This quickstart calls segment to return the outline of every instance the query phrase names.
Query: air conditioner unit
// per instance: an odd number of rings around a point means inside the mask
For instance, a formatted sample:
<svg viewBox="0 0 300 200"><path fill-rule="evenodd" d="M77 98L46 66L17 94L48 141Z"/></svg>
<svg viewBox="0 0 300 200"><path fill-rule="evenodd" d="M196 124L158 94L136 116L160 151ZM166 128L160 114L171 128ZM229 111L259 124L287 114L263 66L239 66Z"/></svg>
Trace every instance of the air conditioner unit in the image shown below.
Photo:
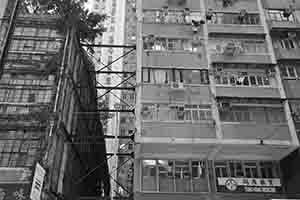
<svg viewBox="0 0 300 200"><path fill-rule="evenodd" d="M207 20L211 20L213 16L213 12L212 9L208 9L208 11L206 13L206 18Z"/></svg>
<svg viewBox="0 0 300 200"><path fill-rule="evenodd" d="M197 34L194 34L192 42L193 45L202 46L203 44L203 40L201 36Z"/></svg>
<svg viewBox="0 0 300 200"><path fill-rule="evenodd" d="M294 9L293 10L293 5L290 5L289 8L284 9L283 16L287 18L292 14Z"/></svg>
<svg viewBox="0 0 300 200"><path fill-rule="evenodd" d="M184 110L184 106L182 105L181 105L177 107L177 114L178 118L179 118L183 119L184 117L184 112L185 114Z"/></svg>
<svg viewBox="0 0 300 200"><path fill-rule="evenodd" d="M218 105L219 108L222 109L228 109L232 106L231 105L229 102L219 102Z"/></svg>
<svg viewBox="0 0 300 200"><path fill-rule="evenodd" d="M288 32L287 35L288 38L291 39L298 37L297 36L296 32Z"/></svg>
<svg viewBox="0 0 300 200"><path fill-rule="evenodd" d="M223 0L223 7L225 8L233 5L231 4L233 3L232 0Z"/></svg>
<svg viewBox="0 0 300 200"><path fill-rule="evenodd" d="M171 86L172 89L183 89L184 88L184 84L181 82L172 82L170 86Z"/></svg>
<svg viewBox="0 0 300 200"><path fill-rule="evenodd" d="M175 5L182 6L186 5L187 1L186 3L187 0L168 0L168 4L171 5Z"/></svg>
<svg viewBox="0 0 300 200"><path fill-rule="evenodd" d="M198 21L199 20L195 21L197 20L191 20L192 22L192 29L194 33L197 33L199 28L200 28L200 25L205 24L205 20L202 18Z"/></svg>
<svg viewBox="0 0 300 200"><path fill-rule="evenodd" d="M247 13L246 9L242 9L241 11L240 9L239 17L244 18L247 14Z"/></svg>
<svg viewBox="0 0 300 200"><path fill-rule="evenodd" d="M174 89L179 88L179 86L178 82L171 82L171 86L170 84L171 88L176 88Z"/></svg>
<svg viewBox="0 0 300 200"><path fill-rule="evenodd" d="M178 82L178 88L182 89L183 87L184 89L184 85L183 82Z"/></svg>
<svg viewBox="0 0 300 200"><path fill-rule="evenodd" d="M272 77L273 77L277 74L276 73L275 69L266 69L266 72L267 76Z"/></svg>
<svg viewBox="0 0 300 200"><path fill-rule="evenodd" d="M237 50L237 46L234 44L236 43L230 42L228 43L227 44L224 48L224 54L227 55L231 55L231 56L235 55L235 54Z"/></svg>

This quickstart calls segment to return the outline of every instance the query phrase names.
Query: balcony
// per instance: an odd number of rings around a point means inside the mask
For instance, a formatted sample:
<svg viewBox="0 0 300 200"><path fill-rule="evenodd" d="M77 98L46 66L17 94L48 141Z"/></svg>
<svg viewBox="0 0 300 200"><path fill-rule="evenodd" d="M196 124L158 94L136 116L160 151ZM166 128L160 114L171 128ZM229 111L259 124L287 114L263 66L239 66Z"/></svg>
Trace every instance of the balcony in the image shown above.
<svg viewBox="0 0 300 200"><path fill-rule="evenodd" d="M285 79L284 81L283 79L283 84L286 94L287 98L300 98L300 80L298 79Z"/></svg>
<svg viewBox="0 0 300 200"><path fill-rule="evenodd" d="M292 13L285 13L284 10L272 9L268 9L266 13L267 13L268 26L269 26L270 31L296 31L300 29L300 24L296 17L296 13L290 12Z"/></svg>
<svg viewBox="0 0 300 200"><path fill-rule="evenodd" d="M193 29L192 31L191 25L170 24L143 24L143 29L142 27L143 32L143 35L153 34L153 35L161 37L180 38L187 38L192 37L193 33Z"/></svg>
<svg viewBox="0 0 300 200"><path fill-rule="evenodd" d="M194 68L198 66L206 66L207 64L207 60L204 51L199 53L188 51L145 51L143 55L143 66L159 66L163 67L178 66L184 66L188 68Z"/></svg>
<svg viewBox="0 0 300 200"><path fill-rule="evenodd" d="M287 31L291 31L300 30L300 23L296 22L284 21L268 21L268 24L270 31L283 31L283 30Z"/></svg>
<svg viewBox="0 0 300 200"><path fill-rule="evenodd" d="M191 9L200 10L200 2L198 1L181 1L175 0L169 1L169 3L164 2L166 1L156 0L152 0L150 1L143 1L142 4L142 9L160 9L165 6L167 5L171 8L182 9L187 8Z"/></svg>
<svg viewBox="0 0 300 200"><path fill-rule="evenodd" d="M277 60L299 60L300 58L300 48L289 48L291 49L283 48L274 48L275 53Z"/></svg>
<svg viewBox="0 0 300 200"><path fill-rule="evenodd" d="M216 134L214 125L212 121L202 122L194 122L196 123L188 122L180 122L176 121L172 122L167 122L145 121L144 120L143 125L142 137L150 137L159 138L163 139L163 138L167 139L167 138L176 140L177 139L188 139L196 141L198 140L198 141L202 139L216 139Z"/></svg>
<svg viewBox="0 0 300 200"><path fill-rule="evenodd" d="M172 102L189 103L196 104L200 102L203 102L208 103L212 100L210 100L210 95L209 86L207 85L195 86L197 85L185 85L181 88L174 88L170 87L172 86L166 85L144 84L142 88L142 102L168 102L166 103Z"/></svg>
<svg viewBox="0 0 300 200"><path fill-rule="evenodd" d="M227 13L220 12L212 14L211 19L212 20L208 20L208 33L212 35L217 34L222 34L226 33L231 34L243 34L252 35L250 34L259 35L263 35L265 34L263 26L260 23L259 15L257 14L247 14L241 18L241 14L233 13Z"/></svg>
<svg viewBox="0 0 300 200"><path fill-rule="evenodd" d="M257 1L240 0L236 1L226 0L228 1L217 0L211 1L213 0L206 0L205 5L206 3L206 7L213 9L215 11L221 10L224 11L224 10L228 12L238 12L242 9L243 9L247 8L247 12L259 12Z"/></svg>
<svg viewBox="0 0 300 200"><path fill-rule="evenodd" d="M253 87L233 86L218 86L217 84L216 91L216 96L219 97L230 97L249 98L280 98L280 94L278 88L268 87Z"/></svg>
<svg viewBox="0 0 300 200"><path fill-rule="evenodd" d="M211 59L212 63L239 63L258 64L272 64L272 62L270 54L264 53L266 54L252 54L244 53L246 54L241 54L233 56L229 55L219 54L213 54L211 55Z"/></svg>
<svg viewBox="0 0 300 200"><path fill-rule="evenodd" d="M141 113L142 119L142 131L141 136L144 138L158 139L161 142L167 142L172 140L180 142L186 141L198 143L203 143L211 142L212 139L216 139L216 135L215 126L212 118L211 105L203 103L199 105L199 101L194 104L190 103L182 104L184 103L160 103L162 102L156 103L148 102L142 104L142 109Z"/></svg>
<svg viewBox="0 0 300 200"><path fill-rule="evenodd" d="M266 140L290 141L291 139L288 126L286 122L286 124L269 124L247 123L237 123L223 122L222 125L223 135L223 139L232 139L251 140L255 140L262 139L266 138Z"/></svg>
<svg viewBox="0 0 300 200"><path fill-rule="evenodd" d="M271 55L268 53L266 44L264 40L233 40L227 39L219 40L221 39L217 39L209 41L209 50L211 55L211 59L212 63L233 63L266 64L272 64Z"/></svg>

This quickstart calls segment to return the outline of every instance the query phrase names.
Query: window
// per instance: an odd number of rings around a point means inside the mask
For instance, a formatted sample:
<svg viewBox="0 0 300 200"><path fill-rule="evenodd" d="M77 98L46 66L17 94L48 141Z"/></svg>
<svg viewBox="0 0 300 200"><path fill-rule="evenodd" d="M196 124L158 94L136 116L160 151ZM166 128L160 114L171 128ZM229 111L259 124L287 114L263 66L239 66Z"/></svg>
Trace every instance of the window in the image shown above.
<svg viewBox="0 0 300 200"><path fill-rule="evenodd" d="M246 72L248 71L241 72L237 72L235 69L234 71L221 69L221 71L216 71L215 76L215 80L217 85L222 85L239 86L258 87L262 87L262 86L266 87L270 87L270 83L269 78L265 72Z"/></svg>
<svg viewBox="0 0 300 200"><path fill-rule="evenodd" d="M241 24L256 25L260 24L260 19L258 14L245 14L247 15L241 18L239 14L227 13L222 13L218 12L220 13L215 13L212 15L212 19L208 21L208 23L213 24Z"/></svg>
<svg viewBox="0 0 300 200"><path fill-rule="evenodd" d="M0 89L0 102L22 103L48 103L51 101L52 95L52 91L50 90L39 90L19 89Z"/></svg>
<svg viewBox="0 0 300 200"><path fill-rule="evenodd" d="M212 116L210 106L208 105L179 105L157 104L143 104L142 113L143 120L165 121L188 121L192 122L203 121L207 121L212 120Z"/></svg>
<svg viewBox="0 0 300 200"><path fill-rule="evenodd" d="M142 160L142 191L165 192L204 192L208 191L208 186L207 180L205 174L206 169L203 161L179 160Z"/></svg>
<svg viewBox="0 0 300 200"><path fill-rule="evenodd" d="M214 164L216 178L221 177L231 177L252 178L279 178L279 172L278 168L279 164L276 162L264 162L244 161L216 161Z"/></svg>
<svg viewBox="0 0 300 200"><path fill-rule="evenodd" d="M210 106L206 106L208 107L202 105L198 106L199 105L186 105L184 109L185 113L184 116L186 121L199 121L208 120L212 120L211 109L210 111Z"/></svg>
<svg viewBox="0 0 300 200"><path fill-rule="evenodd" d="M294 16L292 13L289 17L285 17L284 15L284 11L282 10L268 10L268 18L272 21L281 21L294 22L296 21Z"/></svg>
<svg viewBox="0 0 300 200"><path fill-rule="evenodd" d="M12 40L10 46L10 50L16 51L20 51L24 52L25 51L29 52L36 51L54 51L58 50L61 46L61 42L51 41L46 41L30 40L26 39L28 40Z"/></svg>
<svg viewBox="0 0 300 200"><path fill-rule="evenodd" d="M281 65L280 68L281 74L283 77L284 78L293 79L298 78L298 72L296 68L296 66L290 65Z"/></svg>
<svg viewBox="0 0 300 200"><path fill-rule="evenodd" d="M279 40L280 48L286 49L290 49L299 48L299 44L297 40L293 38L287 38Z"/></svg>
<svg viewBox="0 0 300 200"><path fill-rule="evenodd" d="M202 50L201 46L197 45L192 45L193 40L183 39L163 38L157 38L149 40L146 37L144 40L144 48L148 50L163 51L174 51L179 50L184 51L199 52Z"/></svg>
<svg viewBox="0 0 300 200"><path fill-rule="evenodd" d="M224 108L220 108L220 117L221 121L230 122L249 122L273 124L274 123L286 123L286 120L284 111L282 107L268 107L258 106L254 107L248 106L244 105L246 106L231 106L230 109Z"/></svg>
<svg viewBox="0 0 300 200"><path fill-rule="evenodd" d="M40 137L41 133L37 133L29 131L24 132L22 131L10 131L8 132L1 132L0 135L0 139L5 139L1 141L0 142L0 167L29 167L33 166L34 162L34 158L36 158L40 144L39 140L36 140L36 139ZM35 140L31 140L31 139L35 139Z"/></svg>
<svg viewBox="0 0 300 200"><path fill-rule="evenodd" d="M197 70L174 69L165 69L147 68L143 68L142 78L144 83L163 84L169 84L172 82L178 82L186 84L208 84L209 82L208 71L207 69Z"/></svg>

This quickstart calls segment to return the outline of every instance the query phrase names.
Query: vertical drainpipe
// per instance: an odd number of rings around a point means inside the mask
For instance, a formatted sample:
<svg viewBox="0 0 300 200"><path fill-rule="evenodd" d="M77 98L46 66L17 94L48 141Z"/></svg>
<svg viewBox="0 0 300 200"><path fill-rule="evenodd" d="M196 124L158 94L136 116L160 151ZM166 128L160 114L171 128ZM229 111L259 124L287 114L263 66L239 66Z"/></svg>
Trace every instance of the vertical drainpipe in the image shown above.
<svg viewBox="0 0 300 200"><path fill-rule="evenodd" d="M216 98L216 87L213 70L213 65L211 61L209 49L209 39L208 28L206 18L206 9L205 0L200 0L201 8L201 12L206 22L203 26L204 41L206 57L208 66L207 67L207 68L209 72L209 80L210 94L210 98L212 102L212 115L215 123L216 135L217 140L219 144L220 145L223 136L222 135L222 128L220 120L218 108ZM209 157L213 158L218 151L219 151L221 147L219 145L211 154Z"/></svg>
<svg viewBox="0 0 300 200"><path fill-rule="evenodd" d="M285 113L291 137L291 143L294 147L295 148L299 146L299 143L296 131L295 124L294 124L288 100L286 99L286 95L283 84L280 74L280 70L276 59L274 50L271 37L269 33L269 31L265 14L265 11L262 5L262 4L261 0L257 0L258 7L260 12L260 19L262 24L264 28L264 31L266 35L266 39L267 43L268 51L271 55L271 60L274 65L275 63L276 78L280 95L281 99L284 101L284 105Z"/></svg>
<svg viewBox="0 0 300 200"><path fill-rule="evenodd" d="M204 41L205 51L207 62L207 67L209 74L209 89L210 99L212 104L211 105L212 116L214 120L215 123L214 123L216 131L216 137L217 141L219 141L217 145L221 145L220 142L222 139L222 132L218 108L216 98L216 88L213 71L213 66L210 58L209 47L209 38L207 22L206 17L206 3L209 1L201 0L200 1L200 11L206 23L202 25L203 29L203 33ZM216 155L221 148L221 146L216 146L214 150L207 155L207 159L205 165L207 170L208 190L210 194L212 191L212 180L210 176L209 177L210 167L211 167L210 163L212 163L215 158Z"/></svg>
<svg viewBox="0 0 300 200"><path fill-rule="evenodd" d="M134 186L133 190L134 192L139 191L141 191L141 185L139 177L139 167L140 163L138 159L139 150L140 148L139 144L138 144L141 138L142 127L141 126L141 112L142 84L142 64L143 48L142 27L143 16L142 9L142 0L137 0L136 5L137 24L136 33L136 58L137 56L136 63L136 92L135 113L136 120L135 124L136 128L135 135L135 142L137 143L135 146L135 150L134 171Z"/></svg>
<svg viewBox="0 0 300 200"><path fill-rule="evenodd" d="M13 30L17 14L17 12L20 0L16 0L9 20L9 25L4 39L4 43L3 48L0 55L0 75L2 75L4 66L4 58L6 55L8 51L10 39L13 32ZM8 0L7 3L8 4L9 4ZM5 8L4 11L5 13Z"/></svg>
<svg viewBox="0 0 300 200"><path fill-rule="evenodd" d="M65 40L64 48L63 52L63 56L61 64L59 73L57 89L54 104L53 113L56 114L58 109L58 104L61 91L63 79L63 76L65 68L65 62L66 58L67 50L68 45L70 36L70 31L68 28L67 33ZM50 121L50 126L49 137L51 137L53 133L54 124L53 120L51 123Z"/></svg>

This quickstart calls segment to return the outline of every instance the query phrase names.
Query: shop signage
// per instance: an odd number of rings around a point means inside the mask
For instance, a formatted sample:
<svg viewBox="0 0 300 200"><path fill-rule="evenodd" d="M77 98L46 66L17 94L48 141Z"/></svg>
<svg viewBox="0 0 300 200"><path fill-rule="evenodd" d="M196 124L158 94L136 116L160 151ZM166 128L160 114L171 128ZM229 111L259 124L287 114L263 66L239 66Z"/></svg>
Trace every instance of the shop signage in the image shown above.
<svg viewBox="0 0 300 200"><path fill-rule="evenodd" d="M281 188L281 184L280 179L276 178L271 178L267 179L261 178L244 178L224 177L221 177L217 178L218 188L218 189L225 192L247 192L268 193L276 193Z"/></svg>
<svg viewBox="0 0 300 200"><path fill-rule="evenodd" d="M36 166L33 180L32 185L30 196L30 199L33 200L40 200L44 180L45 174L46 173L43 167L38 163L37 162Z"/></svg>

